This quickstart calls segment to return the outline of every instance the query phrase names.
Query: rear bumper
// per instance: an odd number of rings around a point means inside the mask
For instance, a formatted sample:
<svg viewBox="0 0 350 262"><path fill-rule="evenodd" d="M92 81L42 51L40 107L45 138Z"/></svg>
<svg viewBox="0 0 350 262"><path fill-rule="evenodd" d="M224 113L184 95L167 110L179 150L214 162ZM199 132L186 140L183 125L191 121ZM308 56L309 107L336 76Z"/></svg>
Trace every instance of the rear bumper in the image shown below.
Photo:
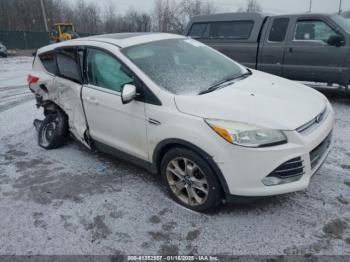
<svg viewBox="0 0 350 262"><path fill-rule="evenodd" d="M285 132L288 138L288 143L283 145L266 148L253 148L231 147L218 157L214 157L227 183L229 190L227 198L229 202L237 196L244 197L256 197L276 195L288 193L303 190L307 188L312 177L325 161L331 148L331 138L327 139L331 133L334 125L334 114L332 109L325 120L314 130L308 134L302 134L295 131L289 131ZM303 175L296 181L278 185L267 186L262 182L264 178L272 173L272 172L285 163L296 158L301 158L303 165ZM328 141L327 147L324 147L316 163L311 164L313 156L310 153L315 151L324 141Z"/></svg>

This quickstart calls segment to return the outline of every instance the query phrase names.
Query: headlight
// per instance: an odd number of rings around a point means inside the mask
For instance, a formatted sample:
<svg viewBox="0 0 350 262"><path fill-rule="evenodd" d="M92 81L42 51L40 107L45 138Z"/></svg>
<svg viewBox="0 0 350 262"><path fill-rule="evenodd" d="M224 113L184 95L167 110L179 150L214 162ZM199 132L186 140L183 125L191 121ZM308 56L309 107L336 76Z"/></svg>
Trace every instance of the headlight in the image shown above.
<svg viewBox="0 0 350 262"><path fill-rule="evenodd" d="M206 119L205 122L219 135L227 141L232 144L247 147L263 147L276 145L286 143L287 139L283 132L279 130L269 129L263 128L256 126L248 124L237 122L223 120L211 119Z"/></svg>

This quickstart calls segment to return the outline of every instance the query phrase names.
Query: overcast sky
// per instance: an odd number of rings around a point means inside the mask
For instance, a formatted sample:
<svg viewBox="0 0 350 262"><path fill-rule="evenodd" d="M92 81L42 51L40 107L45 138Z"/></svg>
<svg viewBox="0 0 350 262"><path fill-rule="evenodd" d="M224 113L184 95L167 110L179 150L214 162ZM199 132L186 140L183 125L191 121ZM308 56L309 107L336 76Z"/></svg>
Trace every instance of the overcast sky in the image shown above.
<svg viewBox="0 0 350 262"><path fill-rule="evenodd" d="M283 13L304 12L309 9L309 0L258 0L264 12L271 13ZM148 10L152 9L155 0L87 0L89 1L98 3L102 7L106 6L108 2L113 2L117 9L121 13L132 7L138 10ZM339 7L339 0L312 0L312 12L322 12L333 13L338 11ZM231 11L236 11L240 7L246 6L247 0L212 0L218 7L220 12ZM343 10L350 10L350 0L342 0L343 4ZM71 2L75 2L77 0L67 0ZM204 2L211 0L200 0ZM178 0L171 0L174 1L180 1Z"/></svg>

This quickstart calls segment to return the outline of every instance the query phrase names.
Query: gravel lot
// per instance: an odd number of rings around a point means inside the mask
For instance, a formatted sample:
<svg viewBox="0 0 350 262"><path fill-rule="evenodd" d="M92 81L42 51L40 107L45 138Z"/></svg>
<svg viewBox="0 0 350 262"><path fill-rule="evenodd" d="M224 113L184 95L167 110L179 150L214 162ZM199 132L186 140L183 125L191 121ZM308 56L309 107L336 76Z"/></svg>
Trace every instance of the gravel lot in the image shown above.
<svg viewBox="0 0 350 262"><path fill-rule="evenodd" d="M110 255L125 254L223 254L264 254L268 255L291 254L305 254L350 255L350 92L346 93L342 90L321 90L331 101L336 112L336 126L334 132L334 147L326 162L312 181L311 185L306 191L268 198L246 205L226 205L213 214L205 215L192 212L181 207L168 198L161 186L158 178L140 168L111 157L97 153L92 153L73 141L69 141L66 146L56 150L46 151L37 146L36 132L32 123L34 118L41 118L41 111L36 109L34 99L26 87L4 86L6 70L11 63L18 64L15 58L8 58L6 63L0 62L0 254L19 254L23 255L42 254L106 254Z"/></svg>

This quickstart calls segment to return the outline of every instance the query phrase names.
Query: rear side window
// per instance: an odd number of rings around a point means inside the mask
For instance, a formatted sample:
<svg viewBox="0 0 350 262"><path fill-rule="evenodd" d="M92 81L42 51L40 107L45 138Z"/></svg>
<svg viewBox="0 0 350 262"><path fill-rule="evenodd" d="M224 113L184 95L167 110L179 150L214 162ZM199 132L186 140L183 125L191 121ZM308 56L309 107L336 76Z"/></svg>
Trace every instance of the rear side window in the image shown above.
<svg viewBox="0 0 350 262"><path fill-rule="evenodd" d="M229 39L247 39L249 38L254 25L254 21L230 21L228 22L217 22L211 23L210 27L209 36L210 38Z"/></svg>
<svg viewBox="0 0 350 262"><path fill-rule="evenodd" d="M42 63L45 69L50 73L56 75L58 74L58 71L55 57L55 53L54 52L50 52L48 53L40 54L39 56L40 60Z"/></svg>
<svg viewBox="0 0 350 262"><path fill-rule="evenodd" d="M193 38L199 38L203 37L208 27L208 24L206 23L196 23L198 24L193 24L190 30L188 35Z"/></svg>
<svg viewBox="0 0 350 262"><path fill-rule="evenodd" d="M68 48L66 49L61 49L57 51L57 55L56 56L59 73L60 77L66 78L73 81L78 83L82 83L82 76L79 63L80 58L76 48Z"/></svg>
<svg viewBox="0 0 350 262"><path fill-rule="evenodd" d="M277 18L275 19L274 20L271 29L268 40L271 42L283 42L285 39L289 23L289 18Z"/></svg>

